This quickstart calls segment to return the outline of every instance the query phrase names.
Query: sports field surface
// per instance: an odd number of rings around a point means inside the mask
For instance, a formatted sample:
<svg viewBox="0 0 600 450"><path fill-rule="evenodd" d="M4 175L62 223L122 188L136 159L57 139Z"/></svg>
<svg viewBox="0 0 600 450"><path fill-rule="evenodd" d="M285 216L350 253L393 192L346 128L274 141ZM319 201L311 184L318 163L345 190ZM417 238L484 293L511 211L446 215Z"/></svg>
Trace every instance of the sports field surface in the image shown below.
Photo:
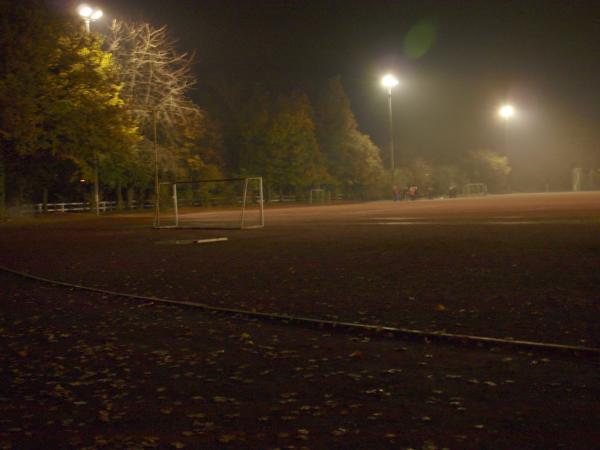
<svg viewBox="0 0 600 450"><path fill-rule="evenodd" d="M1 355L0 448L41 448L50 441L52 448L143 448L448 448L596 448L600 445L598 355L490 346L483 347L371 334L238 317L55 286L0 272L0 336L9 350ZM54 280L108 290L234 309L417 330L595 348L600 348L600 192L527 194L468 198L266 208L266 228L248 230L154 229L148 214L117 214L101 217L69 215L20 219L0 225L0 266ZM228 238L200 244L196 240Z"/></svg>

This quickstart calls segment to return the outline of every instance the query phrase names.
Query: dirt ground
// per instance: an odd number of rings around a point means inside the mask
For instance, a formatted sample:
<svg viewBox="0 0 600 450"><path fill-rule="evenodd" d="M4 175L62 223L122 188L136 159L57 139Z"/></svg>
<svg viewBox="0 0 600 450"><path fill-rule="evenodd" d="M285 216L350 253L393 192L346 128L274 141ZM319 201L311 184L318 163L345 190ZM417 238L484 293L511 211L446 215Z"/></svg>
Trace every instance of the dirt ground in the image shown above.
<svg viewBox="0 0 600 450"><path fill-rule="evenodd" d="M145 303L61 288L2 274L0 278L0 334L8 350L1 355L0 448L143 448L459 448L600 448L598 358L424 343L245 320L185 308ZM264 230L153 230L145 215L71 216L18 220L0 226L0 265L49 278L112 290L260 311L429 330L600 347L598 324L600 272L600 193L493 196L483 198L268 209ZM199 245L173 243L211 237L227 237L228 241Z"/></svg>

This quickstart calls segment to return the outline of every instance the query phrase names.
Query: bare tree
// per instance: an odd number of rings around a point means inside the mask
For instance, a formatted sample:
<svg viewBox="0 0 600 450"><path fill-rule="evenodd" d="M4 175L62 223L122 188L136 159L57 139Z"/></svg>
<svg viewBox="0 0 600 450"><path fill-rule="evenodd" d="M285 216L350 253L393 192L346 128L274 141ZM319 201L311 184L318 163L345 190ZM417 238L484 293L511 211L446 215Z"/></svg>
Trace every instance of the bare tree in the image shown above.
<svg viewBox="0 0 600 450"><path fill-rule="evenodd" d="M174 41L169 38L166 26L157 29L147 23L127 23L114 20L112 24L111 31L107 42L108 48L120 67L122 87L121 96L125 101L128 108L136 117L146 137L151 139L153 115L157 119L165 145L176 143L182 128L192 121L202 119L201 110L186 97L196 81L191 69L193 55L177 52Z"/></svg>
<svg viewBox="0 0 600 450"><path fill-rule="evenodd" d="M154 191L157 196L159 192L161 169L166 169L172 173L177 172L178 164L188 133L203 117L201 110L188 99L187 95L196 81L191 70L193 55L177 52L174 41L169 38L166 27L156 28L147 23L127 23L114 20L112 24L111 32L107 41L108 48L119 66L122 86L121 96L124 100L127 108L135 117L145 140L139 147L140 151L149 151L151 140L154 157ZM159 216L159 202L155 200L155 223ZM161 143L159 152L159 136Z"/></svg>

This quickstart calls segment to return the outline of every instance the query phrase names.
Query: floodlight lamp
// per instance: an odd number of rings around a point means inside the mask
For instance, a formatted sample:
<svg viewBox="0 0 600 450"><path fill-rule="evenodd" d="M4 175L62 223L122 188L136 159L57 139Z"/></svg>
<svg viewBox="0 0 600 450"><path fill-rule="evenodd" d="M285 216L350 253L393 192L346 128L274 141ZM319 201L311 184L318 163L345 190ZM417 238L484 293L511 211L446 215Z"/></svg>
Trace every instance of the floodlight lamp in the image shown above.
<svg viewBox="0 0 600 450"><path fill-rule="evenodd" d="M79 15L84 18L88 19L95 13L93 9L87 5L84 4L79 6L78 11Z"/></svg>
<svg viewBox="0 0 600 450"><path fill-rule="evenodd" d="M397 78L390 74L388 74L383 77L381 82L383 86L389 89L391 89L399 84L399 82Z"/></svg>
<svg viewBox="0 0 600 450"><path fill-rule="evenodd" d="M93 21L100 19L103 15L103 11L98 9L93 12L90 17Z"/></svg>
<svg viewBox="0 0 600 450"><path fill-rule="evenodd" d="M507 104L502 106L501 106L498 111L499 116L503 119L507 120L512 118L515 114L515 110L514 110L513 106Z"/></svg>

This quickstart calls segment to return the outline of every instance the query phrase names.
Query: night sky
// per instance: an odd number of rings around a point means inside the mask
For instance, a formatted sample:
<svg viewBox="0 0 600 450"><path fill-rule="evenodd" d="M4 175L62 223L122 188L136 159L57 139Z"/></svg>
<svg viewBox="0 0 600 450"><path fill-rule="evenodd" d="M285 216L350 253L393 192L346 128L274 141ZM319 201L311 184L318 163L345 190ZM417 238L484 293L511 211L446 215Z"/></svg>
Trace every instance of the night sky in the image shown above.
<svg viewBox="0 0 600 450"><path fill-rule="evenodd" d="M361 129L384 149L387 141L386 96L379 84L380 76L390 69L402 79L402 87L393 92L397 146L401 161L420 155L445 160L473 148L510 149L515 169L533 177L557 177L568 172L572 166L586 161L591 153L600 159L600 107L598 83L600 79L600 3L589 1L297 1L101 0L92 4L105 10L105 22L92 25L99 32L115 17L130 20L146 20L158 26L167 24L181 51L195 52L199 84L192 96L202 105L207 105L212 81L253 80L277 90L296 87L310 92L327 77L339 75L349 95ZM502 125L495 115L496 109L506 98L520 111L507 130L508 144L504 142ZM70 0L50 0L54 7L73 11L78 3Z"/></svg>

